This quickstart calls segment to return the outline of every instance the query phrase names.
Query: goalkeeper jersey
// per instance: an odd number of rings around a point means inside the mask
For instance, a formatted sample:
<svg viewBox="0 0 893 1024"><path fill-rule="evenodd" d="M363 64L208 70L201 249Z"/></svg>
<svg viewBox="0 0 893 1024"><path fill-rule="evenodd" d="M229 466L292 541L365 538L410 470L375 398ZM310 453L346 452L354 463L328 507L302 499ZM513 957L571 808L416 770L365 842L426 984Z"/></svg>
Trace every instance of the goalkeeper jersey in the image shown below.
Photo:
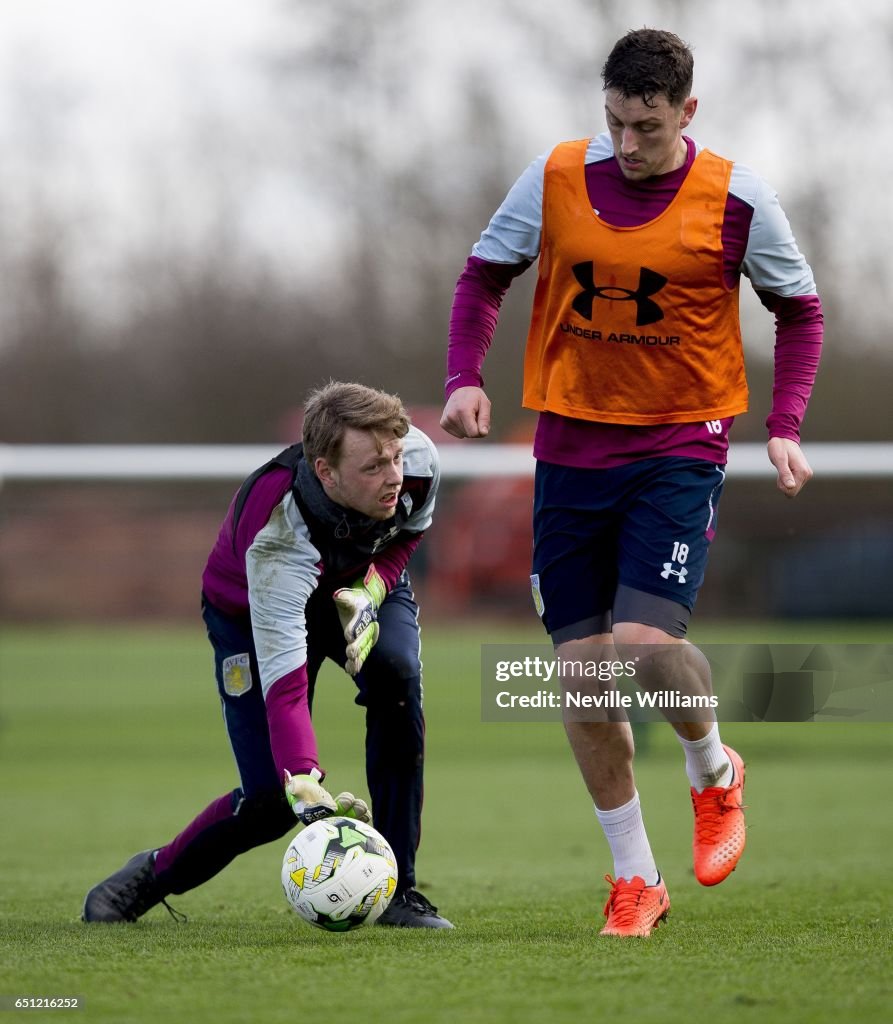
<svg viewBox="0 0 893 1024"><path fill-rule="evenodd" d="M203 598L227 616L250 618L277 770L301 773L318 766L307 698L307 603L313 598L325 600L339 587L352 584L373 562L389 590L395 585L432 520L440 476L438 455L434 445L423 432L412 426L404 439L404 476L398 501L399 511L391 521L368 520L330 501L296 445L251 475L234 496L202 575Z"/></svg>

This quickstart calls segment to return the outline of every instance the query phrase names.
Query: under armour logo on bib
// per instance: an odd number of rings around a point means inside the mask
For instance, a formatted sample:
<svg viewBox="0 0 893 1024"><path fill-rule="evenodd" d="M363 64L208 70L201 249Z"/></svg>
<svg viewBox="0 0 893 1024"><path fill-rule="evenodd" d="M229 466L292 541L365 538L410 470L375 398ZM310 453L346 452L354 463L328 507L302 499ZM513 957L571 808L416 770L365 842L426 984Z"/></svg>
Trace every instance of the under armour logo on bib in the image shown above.
<svg viewBox="0 0 893 1024"><path fill-rule="evenodd" d="M594 279L594 261L589 261L576 264L572 268L573 274L583 289L572 301L572 307L578 314L591 321L593 317L593 306L595 299L603 299L611 301L632 301L636 303L636 326L642 326L654 323L664 318L663 308L650 298L662 289L669 279L661 274L644 267L640 268L638 288L634 290L615 285L596 285Z"/></svg>

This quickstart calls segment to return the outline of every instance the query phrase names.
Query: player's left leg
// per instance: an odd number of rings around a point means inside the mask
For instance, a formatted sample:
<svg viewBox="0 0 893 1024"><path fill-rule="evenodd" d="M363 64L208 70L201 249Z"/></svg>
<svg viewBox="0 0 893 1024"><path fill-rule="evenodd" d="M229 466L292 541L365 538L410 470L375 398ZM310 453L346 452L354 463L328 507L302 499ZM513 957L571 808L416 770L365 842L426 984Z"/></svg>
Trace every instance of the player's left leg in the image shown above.
<svg viewBox="0 0 893 1024"><path fill-rule="evenodd" d="M656 459L626 520L620 538L619 584L614 604L614 638L623 657L636 656L637 681L643 689L704 700L712 694L710 668L706 658L685 639L688 620L704 577L709 545L715 533L717 510L724 474L720 466L691 459ZM721 743L714 711L708 708L698 711L672 709L672 698L663 707L684 748L695 818L693 853L696 878L704 885L716 885L733 871L745 846L743 803L744 765L737 753Z"/></svg>
<svg viewBox="0 0 893 1024"><path fill-rule="evenodd" d="M409 927L449 928L453 926L415 888L415 858L420 839L423 785L425 725L422 704L422 688L418 610L406 573L390 592L378 612L379 638L355 680L358 688L356 702L366 708L366 769L375 827L387 838L393 849L398 863L398 889L390 906L378 923Z"/></svg>
<svg viewBox="0 0 893 1024"><path fill-rule="evenodd" d="M739 754L721 742L718 724L712 713L675 709L664 712L676 732L685 753L685 764L694 814L693 859L695 875L700 883L708 887L722 882L735 868L744 850L746 840L743 798L745 767ZM688 697L709 696L711 692L709 663L694 646L655 627L632 621L615 622L615 637L621 658L635 657L637 664L637 681L644 690ZM691 721L699 713L701 721Z"/></svg>

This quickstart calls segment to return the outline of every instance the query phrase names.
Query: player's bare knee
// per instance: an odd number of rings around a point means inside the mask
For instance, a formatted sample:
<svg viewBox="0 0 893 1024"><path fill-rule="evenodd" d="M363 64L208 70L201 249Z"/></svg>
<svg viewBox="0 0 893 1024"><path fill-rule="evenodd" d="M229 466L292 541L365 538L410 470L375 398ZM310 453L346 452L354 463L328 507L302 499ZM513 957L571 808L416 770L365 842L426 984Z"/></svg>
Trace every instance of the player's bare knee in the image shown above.
<svg viewBox="0 0 893 1024"><path fill-rule="evenodd" d="M613 763L631 763L634 755L634 741L632 731L628 723L623 721L583 721L565 720L565 729L574 749L585 747L598 759Z"/></svg>

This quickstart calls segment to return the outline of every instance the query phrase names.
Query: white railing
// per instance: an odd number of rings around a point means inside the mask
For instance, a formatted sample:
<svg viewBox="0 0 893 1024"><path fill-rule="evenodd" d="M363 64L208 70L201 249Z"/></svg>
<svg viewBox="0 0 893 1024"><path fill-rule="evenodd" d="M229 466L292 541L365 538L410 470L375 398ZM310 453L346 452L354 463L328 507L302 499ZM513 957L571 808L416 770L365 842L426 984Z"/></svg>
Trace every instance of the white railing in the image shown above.
<svg viewBox="0 0 893 1024"><path fill-rule="evenodd" d="M259 445L0 445L0 481L69 481L237 480L246 476L283 448L282 444ZM447 478L514 477L532 475L534 464L529 445L504 445L480 441L439 445L443 474ZM885 478L893 476L893 443L808 444L804 449L818 480L834 478ZM762 444L744 443L731 446L728 473L729 478L770 477L774 472Z"/></svg>

